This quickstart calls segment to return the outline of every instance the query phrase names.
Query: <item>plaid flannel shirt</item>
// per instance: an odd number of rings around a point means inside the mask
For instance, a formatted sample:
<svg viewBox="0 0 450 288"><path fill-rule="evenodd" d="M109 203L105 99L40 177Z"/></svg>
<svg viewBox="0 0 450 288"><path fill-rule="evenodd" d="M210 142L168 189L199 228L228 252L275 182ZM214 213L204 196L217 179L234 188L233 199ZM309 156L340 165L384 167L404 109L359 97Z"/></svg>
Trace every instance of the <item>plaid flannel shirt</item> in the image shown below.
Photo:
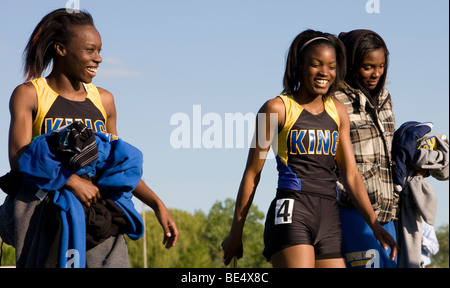
<svg viewBox="0 0 450 288"><path fill-rule="evenodd" d="M395 127L395 121L391 97L389 91L384 87L379 97L378 107L374 107L370 101L359 89L355 89L345 84L343 89L335 93L334 97L338 100L346 105L349 114L350 122L350 135L357 165L368 193L369 198L378 220L383 223L397 219L398 211L398 194L394 190L391 167L392 166L391 155L391 150ZM340 180L338 183L338 189L340 193L340 203L343 205L352 205L349 197Z"/></svg>

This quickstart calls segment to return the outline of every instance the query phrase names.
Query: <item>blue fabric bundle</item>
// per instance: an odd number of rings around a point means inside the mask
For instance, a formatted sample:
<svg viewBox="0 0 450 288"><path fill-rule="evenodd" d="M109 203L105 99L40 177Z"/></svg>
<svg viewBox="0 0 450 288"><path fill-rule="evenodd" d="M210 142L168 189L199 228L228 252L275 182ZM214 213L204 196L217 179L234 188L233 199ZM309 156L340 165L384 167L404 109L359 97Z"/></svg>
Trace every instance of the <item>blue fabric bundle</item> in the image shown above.
<svg viewBox="0 0 450 288"><path fill-rule="evenodd" d="M65 189L65 184L73 174L92 176L96 175L97 186L106 197L112 199L124 212L130 225L123 232L133 240L139 239L144 234L144 228L141 216L136 210L132 201L132 192L136 187L141 179L142 175L143 157L141 151L114 135L95 132L95 139L98 150L98 159L83 168L75 169L63 164L50 150L47 141L50 134L45 134L34 139L19 160L20 171L24 173L24 180L37 186L44 191L54 193L53 202L61 208L61 217L63 225L60 254L60 267L65 267L71 252L78 251L80 268L85 266L86 239L85 216L83 206L70 190Z"/></svg>

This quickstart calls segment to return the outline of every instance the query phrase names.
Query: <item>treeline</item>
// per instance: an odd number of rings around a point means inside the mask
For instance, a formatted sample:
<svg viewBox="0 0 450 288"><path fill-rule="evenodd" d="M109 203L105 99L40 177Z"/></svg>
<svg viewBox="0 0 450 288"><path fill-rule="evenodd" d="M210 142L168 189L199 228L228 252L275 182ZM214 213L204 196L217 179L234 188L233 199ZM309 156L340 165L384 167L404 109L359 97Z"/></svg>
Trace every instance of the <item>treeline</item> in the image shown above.
<svg viewBox="0 0 450 288"><path fill-rule="evenodd" d="M180 235L177 245L168 251L162 244L163 236L162 230L153 212L146 213L147 266L157 268L171 267L182 268L216 268L225 267L222 260L223 255L221 247L221 243L228 234L231 226L235 202L232 198L221 202L216 202L206 216L203 212L197 212L193 215L184 211L169 209L178 227ZM238 261L238 267L244 268L258 268L271 267L262 254L264 246L263 241L264 226L263 221L265 216L264 212L259 211L256 206L252 205L244 227L243 243L244 247L244 257ZM436 233L440 248L438 253L431 257L432 261L430 267L438 267L449 268L449 224L437 228ZM143 267L143 238L136 241L128 241L130 263L132 267Z"/></svg>
<svg viewBox="0 0 450 288"><path fill-rule="evenodd" d="M224 268L221 243L228 234L231 226L235 202L231 198L221 202L216 202L212 207L207 215L199 210L193 214L179 210L169 209L172 216L176 222L179 233L178 243L172 248L168 250L162 245L163 237L162 229L153 212L147 212L145 216L146 223L146 239L147 261L148 267L159 268ZM264 215L254 204L250 209L244 229L243 243L244 247L244 257L238 261L238 267L271 267L262 254L263 247ZM128 240L129 258L131 267L144 267L143 249L143 238L136 241Z"/></svg>
<svg viewBox="0 0 450 288"><path fill-rule="evenodd" d="M175 209L168 209L176 222L180 234L176 246L169 250L165 249L163 243L163 232L153 212L147 210L145 214L147 267L152 268L218 268L225 267L222 259L223 255L221 245L222 241L228 235L232 220L235 202L231 198L221 202L217 201L206 215L202 210L192 214L187 212ZM238 261L238 268L256 268L271 267L262 254L263 248L264 214L253 204L245 223L243 240L244 250L244 257ZM432 257L432 267L449 267L449 224L437 227L436 232L440 247L438 254ZM131 267L139 268L144 267L144 239L142 238L136 241L127 239ZM14 249L4 243L1 266L15 266Z"/></svg>

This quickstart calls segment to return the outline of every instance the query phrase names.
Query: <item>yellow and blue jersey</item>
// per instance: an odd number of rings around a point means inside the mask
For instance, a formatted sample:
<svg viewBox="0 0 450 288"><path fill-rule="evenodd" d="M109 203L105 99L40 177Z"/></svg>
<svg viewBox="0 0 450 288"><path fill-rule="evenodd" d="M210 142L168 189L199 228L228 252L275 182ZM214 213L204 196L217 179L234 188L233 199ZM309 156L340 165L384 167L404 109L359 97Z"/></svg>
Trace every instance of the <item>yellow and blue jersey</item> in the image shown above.
<svg viewBox="0 0 450 288"><path fill-rule="evenodd" d="M42 77L31 80L31 83L35 86L37 94L38 108L34 117L33 126L33 132L32 137L34 137L48 133L61 127L70 124L75 121L81 121L88 127L97 132L106 132L106 125L107 115L101 100L100 95L96 86L92 84L83 84L87 94L85 101L72 101L60 96L54 91L50 87L47 83L45 78Z"/></svg>
<svg viewBox="0 0 450 288"><path fill-rule="evenodd" d="M310 113L295 101L292 96L286 95L279 95L285 105L286 112L285 123L283 128L278 135L277 157L276 157L279 176L278 181L278 189L287 190L291 190L314 195L337 198L336 182L337 180L335 156L338 147L340 122L337 110L331 97L324 101L324 111L316 115Z"/></svg>

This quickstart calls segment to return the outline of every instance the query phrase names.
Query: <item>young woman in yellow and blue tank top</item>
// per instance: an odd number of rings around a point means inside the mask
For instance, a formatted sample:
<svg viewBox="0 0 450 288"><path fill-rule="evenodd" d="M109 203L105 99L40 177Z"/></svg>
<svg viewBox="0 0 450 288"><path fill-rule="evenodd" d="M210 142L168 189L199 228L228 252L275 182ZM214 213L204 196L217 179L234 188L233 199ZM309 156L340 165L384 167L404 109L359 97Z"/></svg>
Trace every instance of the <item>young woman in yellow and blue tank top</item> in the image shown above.
<svg viewBox="0 0 450 288"><path fill-rule="evenodd" d="M70 12L63 8L47 14L36 27L29 40L25 50L25 72L27 82L18 86L12 94L10 102L11 118L9 136L9 158L12 171L18 170L18 160L33 137L47 133L71 122L80 120L94 131L111 133L117 135L116 122L116 112L113 95L107 90L94 86L91 82L96 75L98 66L102 61L100 54L102 44L100 35L94 25L91 15L85 11ZM16 263L18 267L42 267L45 253L42 248L48 247L48 243L40 243L38 254L32 240L42 232L31 224L30 217L37 219L35 214L45 215L46 207L50 204L44 199L39 199L32 193L27 193L22 190L9 203L13 203L15 222ZM122 234L101 243L86 255L87 267L125 267L129 265L126 244ZM154 210L163 229L166 248L171 248L177 241L178 233L176 225L164 204L144 182L140 181L133 194ZM100 198L99 190L93 183L76 175L72 175L66 186L82 204L88 207ZM53 62L52 72L46 77L41 79L41 74ZM40 253L41 257L36 256Z"/></svg>
<svg viewBox="0 0 450 288"><path fill-rule="evenodd" d="M345 267L341 246L342 237L339 216L336 168L338 168L345 181L345 185L358 209L373 231L374 235L387 250L388 244L392 249L391 258L395 257L397 250L396 243L377 221L356 166L349 134L349 119L345 106L336 100L329 98L343 80L345 73L345 52L341 41L331 34L308 30L298 35L294 40L289 50L283 84L284 93L266 102L259 111L255 137L256 145L250 149L247 163L237 196L233 221L229 236L223 241L224 261L226 265L235 257L239 258L243 256L242 241L243 226L257 188L262 169L270 146L263 140L268 140L276 153L278 176L278 186L277 193L267 212L264 236L265 248L263 253L274 267ZM276 115L276 124L271 121L272 115Z"/></svg>

